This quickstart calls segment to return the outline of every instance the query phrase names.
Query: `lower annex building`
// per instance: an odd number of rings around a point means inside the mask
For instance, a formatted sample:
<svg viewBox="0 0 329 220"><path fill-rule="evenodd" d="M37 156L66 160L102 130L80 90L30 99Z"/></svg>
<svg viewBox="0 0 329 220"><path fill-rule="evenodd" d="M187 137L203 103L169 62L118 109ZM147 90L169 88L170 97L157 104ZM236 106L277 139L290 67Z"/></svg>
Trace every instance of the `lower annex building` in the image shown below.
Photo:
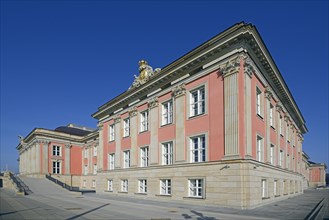
<svg viewBox="0 0 329 220"><path fill-rule="evenodd" d="M97 193L145 198L168 200L182 200L198 204L207 204L245 209L251 208L299 194L307 187L313 169L302 149L303 136L307 131L304 119L287 86L257 30L254 25L241 22L232 26L162 69L158 68L154 69L144 60L139 62L139 73L128 90L99 107L92 117L98 120L98 129L79 136L69 132L34 129L17 147L20 154L20 175L43 175L50 173L57 178L63 178L78 187L94 187ZM30 167L31 160L27 159L31 157L41 159ZM322 171L315 178L324 174L326 168L323 164Z"/></svg>

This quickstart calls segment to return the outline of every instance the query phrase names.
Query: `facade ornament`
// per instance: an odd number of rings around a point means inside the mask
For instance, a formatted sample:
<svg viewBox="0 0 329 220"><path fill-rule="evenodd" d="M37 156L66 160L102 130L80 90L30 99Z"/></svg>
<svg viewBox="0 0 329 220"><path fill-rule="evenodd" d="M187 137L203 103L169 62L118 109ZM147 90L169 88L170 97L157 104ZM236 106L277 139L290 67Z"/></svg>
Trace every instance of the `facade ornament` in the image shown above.
<svg viewBox="0 0 329 220"><path fill-rule="evenodd" d="M26 142L24 140L23 136L19 135L18 136L19 140L21 145L24 147L26 147Z"/></svg>
<svg viewBox="0 0 329 220"><path fill-rule="evenodd" d="M229 74L232 73L238 72L240 67L240 62L241 56L238 56L234 58L230 60L229 60L224 64L220 66L220 70L222 73L222 74L224 77Z"/></svg>
<svg viewBox="0 0 329 220"><path fill-rule="evenodd" d="M287 115L285 115L284 118L287 123L291 121L289 116Z"/></svg>
<svg viewBox="0 0 329 220"><path fill-rule="evenodd" d="M150 109L158 106L158 98L156 97L153 98L148 101L148 108L150 108Z"/></svg>
<svg viewBox="0 0 329 220"><path fill-rule="evenodd" d="M279 112L283 112L283 108L281 102L278 102L276 105L276 110Z"/></svg>
<svg viewBox="0 0 329 220"><path fill-rule="evenodd" d="M72 147L72 145L70 144L65 144L65 148L69 148L68 149Z"/></svg>
<svg viewBox="0 0 329 220"><path fill-rule="evenodd" d="M132 107L128 112L130 117L136 116L137 114L137 107L135 106L136 107Z"/></svg>
<svg viewBox="0 0 329 220"><path fill-rule="evenodd" d="M273 97L273 93L269 86L267 86L265 90L265 97L269 100L271 100Z"/></svg>
<svg viewBox="0 0 329 220"><path fill-rule="evenodd" d="M114 123L117 124L115 123L120 123L121 119L122 118L118 115L114 116L113 120L114 118Z"/></svg>
<svg viewBox="0 0 329 220"><path fill-rule="evenodd" d="M153 68L152 67L148 65L147 61L143 60L139 61L139 76L134 75L135 79L131 86L130 85L129 89L138 87L142 85L161 72L161 70L160 68L156 68L153 72Z"/></svg>
<svg viewBox="0 0 329 220"><path fill-rule="evenodd" d="M178 85L172 89L172 96L176 98L180 96L185 95L186 91L185 86L185 84L182 84Z"/></svg>
<svg viewBox="0 0 329 220"><path fill-rule="evenodd" d="M97 125L98 129L101 130L103 129L103 124L104 126L103 122L99 122Z"/></svg>
<svg viewBox="0 0 329 220"><path fill-rule="evenodd" d="M252 75L255 71L255 69L252 63L252 61L248 55L247 57L244 61L244 72L247 74L251 77L252 77Z"/></svg>

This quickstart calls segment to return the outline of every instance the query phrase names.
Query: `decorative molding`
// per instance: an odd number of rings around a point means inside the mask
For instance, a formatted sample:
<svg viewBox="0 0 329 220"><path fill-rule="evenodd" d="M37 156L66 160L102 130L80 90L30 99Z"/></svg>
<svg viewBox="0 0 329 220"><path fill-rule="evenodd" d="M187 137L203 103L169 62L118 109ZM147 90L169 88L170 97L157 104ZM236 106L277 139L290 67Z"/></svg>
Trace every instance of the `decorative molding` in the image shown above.
<svg viewBox="0 0 329 220"><path fill-rule="evenodd" d="M185 84L181 84L176 86L172 89L172 96L176 98L180 96L185 95L186 91Z"/></svg>
<svg viewBox="0 0 329 220"><path fill-rule="evenodd" d="M252 76L255 71L254 65L252 61L248 55L244 60L244 72L251 78Z"/></svg>
<svg viewBox="0 0 329 220"><path fill-rule="evenodd" d="M150 108L150 109L158 106L158 98L156 97L153 98L148 101L148 108Z"/></svg>
<svg viewBox="0 0 329 220"><path fill-rule="evenodd" d="M132 107L131 110L130 108L128 112L130 117L136 116L137 114L137 107Z"/></svg>
<svg viewBox="0 0 329 220"><path fill-rule="evenodd" d="M287 115L285 115L284 118L285 121L289 123L291 120L289 116Z"/></svg>
<svg viewBox="0 0 329 220"><path fill-rule="evenodd" d="M139 76L134 75L135 79L131 86L130 85L129 89L136 88L142 85L161 72L161 70L160 68L156 68L153 72L153 68L152 67L148 65L147 61L143 60L139 61Z"/></svg>
<svg viewBox="0 0 329 220"><path fill-rule="evenodd" d="M283 107L281 102L278 102L276 105L276 110L279 112L283 112Z"/></svg>
<svg viewBox="0 0 329 220"><path fill-rule="evenodd" d="M103 124L104 126L103 122L99 122L97 125L98 129L101 130L103 129Z"/></svg>
<svg viewBox="0 0 329 220"><path fill-rule="evenodd" d="M271 100L273 97L273 92L271 88L267 86L265 90L265 97L269 100Z"/></svg>
<svg viewBox="0 0 329 220"><path fill-rule="evenodd" d="M122 118L118 115L114 116L113 120L114 118L114 123L117 124L115 123L120 123L121 119Z"/></svg>
<svg viewBox="0 0 329 220"><path fill-rule="evenodd" d="M244 55L239 55L241 56L237 56L229 60L224 64L220 66L220 70L222 73L223 77L225 77L231 74L239 72L240 66L240 60L246 56Z"/></svg>
<svg viewBox="0 0 329 220"><path fill-rule="evenodd" d="M70 144L65 144L65 148L71 149L70 148L73 146Z"/></svg>

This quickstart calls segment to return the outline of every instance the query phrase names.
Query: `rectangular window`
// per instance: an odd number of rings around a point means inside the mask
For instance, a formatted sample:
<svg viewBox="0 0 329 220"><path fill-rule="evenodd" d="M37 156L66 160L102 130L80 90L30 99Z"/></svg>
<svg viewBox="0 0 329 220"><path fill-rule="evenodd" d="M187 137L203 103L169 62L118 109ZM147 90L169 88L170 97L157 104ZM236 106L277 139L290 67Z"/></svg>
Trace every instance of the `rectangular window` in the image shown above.
<svg viewBox="0 0 329 220"><path fill-rule="evenodd" d="M164 180L160 180L160 194L163 195L171 195L171 180L169 179L162 179Z"/></svg>
<svg viewBox="0 0 329 220"><path fill-rule="evenodd" d="M84 175L88 175L88 166L86 164L84 167Z"/></svg>
<svg viewBox="0 0 329 220"><path fill-rule="evenodd" d="M115 124L111 124L113 125L109 125L109 141L114 141L115 139Z"/></svg>
<svg viewBox="0 0 329 220"><path fill-rule="evenodd" d="M53 149L52 153L54 153L51 155L56 156L61 156L61 150L60 152L61 147L59 146L53 145Z"/></svg>
<svg viewBox="0 0 329 220"><path fill-rule="evenodd" d="M94 146L93 149L93 156L97 156L97 146Z"/></svg>
<svg viewBox="0 0 329 220"><path fill-rule="evenodd" d="M267 183L266 179L262 179L261 182L261 188L262 198L266 198L267 196Z"/></svg>
<svg viewBox="0 0 329 220"><path fill-rule="evenodd" d="M274 127L274 108L272 104L270 104L270 110L269 114L270 120L270 126Z"/></svg>
<svg viewBox="0 0 329 220"><path fill-rule="evenodd" d="M143 111L145 112L141 112L140 115L140 132L143 132L148 130L148 111Z"/></svg>
<svg viewBox="0 0 329 220"><path fill-rule="evenodd" d="M113 180L112 179L108 179L108 191L113 191Z"/></svg>
<svg viewBox="0 0 329 220"><path fill-rule="evenodd" d="M191 159L191 162L202 162L206 161L206 154L205 150L206 146L205 140L205 136L204 135L202 136L194 137L190 138Z"/></svg>
<svg viewBox="0 0 329 220"><path fill-rule="evenodd" d="M171 124L173 121L173 106L172 101L171 101L164 103L162 106L162 125Z"/></svg>
<svg viewBox="0 0 329 220"><path fill-rule="evenodd" d="M93 169L93 174L97 174L97 164L94 164Z"/></svg>
<svg viewBox="0 0 329 220"><path fill-rule="evenodd" d="M128 151L124 151L124 168L129 168L130 166L130 150L126 150Z"/></svg>
<svg viewBox="0 0 329 220"><path fill-rule="evenodd" d="M126 179L122 180L121 181L121 191L124 192L128 192L128 180Z"/></svg>
<svg viewBox="0 0 329 220"><path fill-rule="evenodd" d="M113 170L115 166L115 154L109 154L109 170Z"/></svg>
<svg viewBox="0 0 329 220"><path fill-rule="evenodd" d="M145 179L140 180L138 182L139 188L138 192L141 193L147 193L147 180Z"/></svg>
<svg viewBox="0 0 329 220"><path fill-rule="evenodd" d="M123 122L124 124L124 132L123 137L127 137L130 136L130 120L128 117L126 120L125 118Z"/></svg>
<svg viewBox="0 0 329 220"><path fill-rule="evenodd" d="M203 179L190 179L189 182L189 196L192 197L198 197L202 198L203 196Z"/></svg>
<svg viewBox="0 0 329 220"><path fill-rule="evenodd" d="M261 115L262 109L262 94L261 90L257 87L256 88L256 110L257 114L261 116L262 114Z"/></svg>
<svg viewBox="0 0 329 220"><path fill-rule="evenodd" d="M162 145L162 164L165 165L169 165L173 164L173 142L168 142L163 144Z"/></svg>
<svg viewBox="0 0 329 220"><path fill-rule="evenodd" d="M274 192L274 196L277 196L278 194L278 181L276 180L274 180L273 190Z"/></svg>
<svg viewBox="0 0 329 220"><path fill-rule="evenodd" d="M258 161L263 162L264 157L264 153L262 152L264 152L263 148L264 150L263 143L263 138L259 136L257 136L257 159Z"/></svg>
<svg viewBox="0 0 329 220"><path fill-rule="evenodd" d="M149 164L149 148L147 147L144 147L140 148L140 161L141 167L147 167Z"/></svg>
<svg viewBox="0 0 329 220"><path fill-rule="evenodd" d="M88 158L88 149L86 147L84 150L84 158Z"/></svg>
<svg viewBox="0 0 329 220"><path fill-rule="evenodd" d="M286 160L287 164L286 168L289 169L290 169L290 156L291 155L287 154L287 162Z"/></svg>
<svg viewBox="0 0 329 220"><path fill-rule="evenodd" d="M191 117L203 114L205 113L205 91L204 87L201 87L201 88L194 90L190 92L190 117Z"/></svg>
<svg viewBox="0 0 329 220"><path fill-rule="evenodd" d="M280 135L283 135L283 131L282 126L283 117L280 115L279 124L279 129Z"/></svg>
<svg viewBox="0 0 329 220"><path fill-rule="evenodd" d="M96 180L92 180L92 187L95 188L96 188Z"/></svg>
<svg viewBox="0 0 329 220"><path fill-rule="evenodd" d="M60 162L56 161L53 161L53 174L60 174L61 173L60 170Z"/></svg>
<svg viewBox="0 0 329 220"><path fill-rule="evenodd" d="M279 166L281 166L282 168L283 164L283 150L280 150L279 159Z"/></svg>
<svg viewBox="0 0 329 220"><path fill-rule="evenodd" d="M273 166L274 162L274 146L272 143L270 146L270 162Z"/></svg>

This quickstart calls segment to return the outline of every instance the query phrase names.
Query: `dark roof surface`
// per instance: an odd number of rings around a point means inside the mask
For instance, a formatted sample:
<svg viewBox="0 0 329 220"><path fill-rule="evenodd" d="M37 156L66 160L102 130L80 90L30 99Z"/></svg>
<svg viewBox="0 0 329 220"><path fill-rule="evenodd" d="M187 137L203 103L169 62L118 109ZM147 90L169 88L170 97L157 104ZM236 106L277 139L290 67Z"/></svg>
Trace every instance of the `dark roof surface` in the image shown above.
<svg viewBox="0 0 329 220"><path fill-rule="evenodd" d="M82 136L84 136L91 133L92 131L85 130L77 128L64 126L62 126L55 129L55 131L57 131L73 135Z"/></svg>

